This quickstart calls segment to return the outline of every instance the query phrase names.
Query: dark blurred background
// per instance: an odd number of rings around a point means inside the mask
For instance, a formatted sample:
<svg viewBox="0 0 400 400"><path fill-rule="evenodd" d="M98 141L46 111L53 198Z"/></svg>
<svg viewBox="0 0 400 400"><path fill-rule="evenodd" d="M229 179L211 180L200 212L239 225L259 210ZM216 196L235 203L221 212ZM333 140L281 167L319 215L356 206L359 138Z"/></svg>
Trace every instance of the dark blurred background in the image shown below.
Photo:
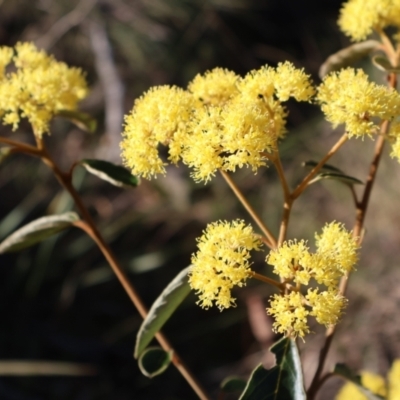
<svg viewBox="0 0 400 400"><path fill-rule="evenodd" d="M130 111L134 100L151 86L162 84L186 85L196 74L218 66L243 74L262 65L288 60L310 73L318 84L318 67L332 53L349 44L335 25L341 1L237 0L73 0L0 0L0 44L12 46L19 41L32 41L59 59L86 71L91 90L81 109L93 115L100 125L95 134L88 134L61 120L53 121L51 137L45 137L48 148L64 169L81 158L101 158L120 164L119 147L123 115ZM0 256L0 319L0 398L8 400L59 399L95 400L106 399L196 399L194 393L172 365L163 375L150 380L142 375L132 355L135 338L141 319L93 242L80 231L71 230L19 253ZM219 176L208 185L192 183L186 168L171 166L165 178L143 182L137 189L121 191L77 168L74 174L75 185L144 301L149 307L173 276L189 264L198 237L208 223L220 219L249 218ZM385 154L367 218L363 255L349 288L350 304L339 330L328 362L345 361L353 368L385 373L393 358L400 357L400 318L397 312L400 302L398 258L400 220L397 199L399 195L399 166ZM278 338L271 333L271 321L265 314L268 296L274 292L268 287L250 281L245 288L236 292L238 307L221 312L212 308L206 312L195 305L196 298L191 294L163 330L185 361L215 399L218 394L218 385L228 374L246 377L258 363L271 364L267 349ZM72 200L61 189L49 170L36 159L20 155L8 158L0 165L0 240L24 224L40 216L72 210ZM321 158L341 134L340 128L334 131L322 118L316 105L289 103L288 136L280 146L285 170L292 188L305 173L301 166L302 161ZM310 187L294 208L288 236L313 240L314 231L319 231L326 221L339 220L351 229L355 217L350 190L336 182L322 182ZM273 167L262 169L256 176L246 169L236 172L234 178L273 231L277 231L281 215L282 193ZM1 362L6 360L72 362L71 371L76 376L6 376ZM364 181L374 145L370 140L349 142L331 163ZM323 339L323 327L312 325L315 335L309 335L301 346L307 383L312 375L319 346ZM27 142L34 142L28 125L21 125L17 132L11 133L9 127L0 127L0 134ZM326 384L320 398L330 399L341 381L334 379ZM270 273L263 260L266 253L256 255L254 267L261 272Z"/></svg>

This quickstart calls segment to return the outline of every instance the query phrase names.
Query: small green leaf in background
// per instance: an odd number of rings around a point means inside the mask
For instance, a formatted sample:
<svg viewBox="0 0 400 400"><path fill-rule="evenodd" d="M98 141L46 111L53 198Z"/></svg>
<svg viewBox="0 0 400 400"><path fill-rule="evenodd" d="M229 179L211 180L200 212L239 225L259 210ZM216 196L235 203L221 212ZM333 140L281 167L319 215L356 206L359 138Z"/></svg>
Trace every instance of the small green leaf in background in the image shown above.
<svg viewBox="0 0 400 400"><path fill-rule="evenodd" d="M29 223L16 231L6 238L0 245L0 254L8 252L18 251L24 248L29 247L50 237L71 226L75 222L79 220L79 216L74 212L68 212L66 213L57 215L53 215L40 218Z"/></svg>
<svg viewBox="0 0 400 400"><path fill-rule="evenodd" d="M142 373L147 377L152 378L164 372L168 367L171 362L172 358L172 353L164 350L158 347L152 347L145 350L141 355L139 359L139 367Z"/></svg>
<svg viewBox="0 0 400 400"><path fill-rule="evenodd" d="M341 69L352 65L359 60L368 55L372 52L379 49L382 45L379 41L373 40L367 40L367 41L356 43L333 54L322 64L319 71L319 75L321 79L325 76L331 72L340 70Z"/></svg>
<svg viewBox="0 0 400 400"><path fill-rule="evenodd" d="M89 114L83 112L66 110L61 110L57 112L56 116L62 118L67 119L84 131L91 133L94 133L97 127L97 121Z"/></svg>
<svg viewBox="0 0 400 400"><path fill-rule="evenodd" d="M372 58L372 62L376 68L377 67L380 70L388 73L393 72L399 75L400 71L400 67L393 67L390 62L386 57L380 56L375 56Z"/></svg>
<svg viewBox="0 0 400 400"><path fill-rule="evenodd" d="M356 385L360 392L364 395L366 399L371 400L381 400L385 398L374 393L365 387L362 383L361 377L353 372L348 366L344 364L339 363L335 365L333 373L338 376L339 376ZM343 394L339 393L338 398L343 398Z"/></svg>
<svg viewBox="0 0 400 400"><path fill-rule="evenodd" d="M310 185L320 180L326 179L330 179L338 181L347 185L364 184L363 182L358 179L351 176L346 175L342 170L329 164L324 164L317 175L308 184ZM312 160L310 160L303 163L302 166L308 168L313 169L318 163Z"/></svg>
<svg viewBox="0 0 400 400"><path fill-rule="evenodd" d="M147 316L142 323L137 336L134 353L135 358L139 357L154 337L155 335L187 296L191 291L188 281L188 273L190 266L180 272L167 286L153 304L149 311Z"/></svg>
<svg viewBox="0 0 400 400"><path fill-rule="evenodd" d="M283 338L272 346L270 350L276 355L276 365L268 370L264 369L261 364L253 371L245 389L239 400L306 400L301 363L295 339Z"/></svg>
<svg viewBox="0 0 400 400"><path fill-rule="evenodd" d="M85 159L79 162L88 172L98 177L99 178L119 187L136 187L139 183L139 179L133 175L125 168L103 160L91 159Z"/></svg>
<svg viewBox="0 0 400 400"><path fill-rule="evenodd" d="M247 383L243 378L231 376L226 378L221 382L220 387L221 391L226 394L235 393L237 392L240 393L245 389Z"/></svg>

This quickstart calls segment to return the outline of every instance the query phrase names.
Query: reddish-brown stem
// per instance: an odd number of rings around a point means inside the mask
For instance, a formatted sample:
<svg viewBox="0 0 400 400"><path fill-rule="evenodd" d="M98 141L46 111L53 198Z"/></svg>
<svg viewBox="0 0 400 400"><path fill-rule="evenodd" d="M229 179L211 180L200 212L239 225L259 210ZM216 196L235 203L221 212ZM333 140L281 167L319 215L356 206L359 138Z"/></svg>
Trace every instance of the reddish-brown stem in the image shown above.
<svg viewBox="0 0 400 400"><path fill-rule="evenodd" d="M251 274L251 275L253 278L261 281L267 283L276 287L282 291L285 289L285 285L279 282L265 276L252 271Z"/></svg>
<svg viewBox="0 0 400 400"><path fill-rule="evenodd" d="M249 203L235 183L228 174L224 170L220 170L221 174L232 190L236 196L250 215L254 221L268 240L270 248L276 248L276 239L270 231L265 225L261 219Z"/></svg>
<svg viewBox="0 0 400 400"><path fill-rule="evenodd" d="M361 201L357 203L355 223L353 229L353 236L357 238L361 243L361 235L366 214L372 190L376 177L377 171L383 150L385 141L385 137L389 129L390 124L389 121L384 121L381 125L380 134L377 139L375 146L374 155L370 167L368 176ZM324 346L320 350L318 363L316 371L307 393L308 395L308 400L313 400L315 397L318 390L321 386L320 381L324 378L320 378L323 371L327 355L329 351L335 332L335 325L326 330ZM340 294L344 295L348 285L348 276L344 276L339 283L339 290ZM397 78L395 74L389 74L389 86L395 88L397 84Z"/></svg>
<svg viewBox="0 0 400 400"><path fill-rule="evenodd" d="M142 318L147 317L147 310L140 297L130 282L128 277L121 267L111 249L105 241L95 225L94 221L83 202L80 196L72 184L72 169L66 173L62 171L50 156L43 142L40 138L36 137L37 144L38 148L28 145L4 138L0 138L0 142L7 144L20 152L40 157L43 162L51 169L61 185L69 192L75 203L81 215L82 219L74 223L75 226L81 229L93 239L104 256L130 299L137 309ZM183 362L164 335L160 331L156 335L156 339L165 351L172 353L172 362L196 393L201 400L208 400L209 397Z"/></svg>

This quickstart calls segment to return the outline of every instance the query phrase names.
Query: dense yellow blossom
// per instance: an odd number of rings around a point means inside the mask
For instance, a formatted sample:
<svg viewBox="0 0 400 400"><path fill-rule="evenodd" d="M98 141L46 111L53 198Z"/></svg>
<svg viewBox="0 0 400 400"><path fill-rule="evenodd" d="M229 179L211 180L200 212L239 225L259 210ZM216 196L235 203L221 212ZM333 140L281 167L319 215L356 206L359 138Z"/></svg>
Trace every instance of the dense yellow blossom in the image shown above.
<svg viewBox="0 0 400 400"><path fill-rule="evenodd" d="M169 145L169 157L171 161L176 163L179 159L181 152L181 137L186 132L191 110L193 98L185 91L179 88L166 86L153 87L136 101L130 114L125 117L124 138L121 144L122 152L122 157L125 163L135 174L149 178L153 175L165 173L164 163L159 156L158 149L159 144Z"/></svg>
<svg viewBox="0 0 400 400"><path fill-rule="evenodd" d="M289 63L282 63L275 69L267 66L251 72L243 79L227 69L216 68L202 75L198 75L189 83L187 92L181 89L167 87L151 89L135 103L133 110L125 119L124 139L122 143L122 155L125 163L134 173L149 178L154 175L165 172L164 161L158 156L158 144L169 146L169 160L175 163L180 159L193 170L192 175L196 181L209 181L219 169L226 171L234 171L245 166L250 167L255 172L266 163L265 153L271 152L276 149L278 139L284 136L287 113L282 103L292 96L299 101L308 101L314 92L309 76Z"/></svg>
<svg viewBox="0 0 400 400"><path fill-rule="evenodd" d="M334 222L325 225L320 235L316 234L316 253L311 253L305 240L285 242L276 249L271 250L265 261L274 267L273 272L278 275L286 284L290 284L288 293L273 297L267 312L275 317L274 331L294 336L302 336L309 331L305 327L307 323L307 316L313 316L319 324L328 326L337 324L347 301L337 290L338 280L353 268L358 259L357 252L359 248L357 241L350 232L346 231L342 224ZM301 286L309 284L313 278L317 283L327 288L320 288L308 289L306 296L301 294ZM295 312L294 301L301 305L300 310ZM297 319L298 312L302 317L301 321Z"/></svg>
<svg viewBox="0 0 400 400"><path fill-rule="evenodd" d="M87 95L87 84L81 69L69 67L64 63L56 61L53 57L38 49L31 43L18 43L15 47L15 54L12 59L16 71L3 74L0 84L0 113L4 123L13 125L13 130L18 127L21 118L27 118L33 128L35 135L41 137L44 133L49 131L49 122L58 111L76 109L78 102ZM11 62L10 51L4 48L0 53L0 71L3 64L3 71L7 64Z"/></svg>
<svg viewBox="0 0 400 400"><path fill-rule="evenodd" d="M215 68L214 70L208 71L203 75L198 74L188 85L188 90L192 93L195 98L200 100L206 105L210 104L216 106L221 106L232 98L238 94L237 83L240 77L233 72L222 68Z"/></svg>
<svg viewBox="0 0 400 400"><path fill-rule="evenodd" d="M270 306L267 310L267 313L273 316L275 320L273 327L274 331L278 333L289 334L296 336L304 337L310 331L307 322L307 316L309 315L309 311L304 307L304 297L298 292L293 291L286 295L274 295L270 301Z"/></svg>
<svg viewBox="0 0 400 400"><path fill-rule="evenodd" d="M266 260L269 264L274 266L273 272L286 280L292 280L297 283L304 285L308 284L311 277L311 272L308 266L310 257L310 253L305 241L301 240L302 241L291 241L285 242L278 248L270 252Z"/></svg>
<svg viewBox="0 0 400 400"><path fill-rule="evenodd" d="M259 239L255 234L250 225L246 226L244 221L240 220L236 220L231 223L221 221L209 224L203 234L198 240L198 252L192 256L192 267L189 273L189 282L191 287L199 296L198 304L207 309L214 304L221 310L235 305L235 300L231 295L231 290L235 285L239 286L243 286L251 272L249 259L251 250L259 250L261 243Z"/></svg>
<svg viewBox="0 0 400 400"><path fill-rule="evenodd" d="M13 55L13 49L9 47L3 46L1 47L0 48L0 81L4 78L5 70L6 66L11 62Z"/></svg>
<svg viewBox="0 0 400 400"><path fill-rule="evenodd" d="M355 41L359 41L363 40L373 32L373 30L381 30L389 26L400 27L400 0L350 0L344 4L340 12L339 25L342 31L349 36Z"/></svg>
<svg viewBox="0 0 400 400"><path fill-rule="evenodd" d="M355 70L350 67L339 72L332 73L325 77L322 84L318 88L317 101L321 104L321 108L325 115L327 120L331 122L335 127L341 124L345 124L345 128L349 136L357 136L370 135L379 131L379 124L373 120L374 117L383 120L391 120L395 117L400 114L400 96L398 92L391 88L368 81L368 76L361 70Z"/></svg>

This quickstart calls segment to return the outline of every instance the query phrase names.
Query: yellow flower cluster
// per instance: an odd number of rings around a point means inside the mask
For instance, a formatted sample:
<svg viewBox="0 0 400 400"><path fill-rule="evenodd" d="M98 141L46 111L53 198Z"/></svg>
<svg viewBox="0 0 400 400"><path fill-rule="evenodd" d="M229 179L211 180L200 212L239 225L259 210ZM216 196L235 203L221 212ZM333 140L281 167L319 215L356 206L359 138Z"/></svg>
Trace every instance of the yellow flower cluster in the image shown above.
<svg viewBox="0 0 400 400"><path fill-rule="evenodd" d="M286 62L276 68L264 67L259 70L250 72L243 79L227 69L218 68L195 77L186 90L166 86L153 88L136 101L132 111L125 119L124 139L121 146L124 162L134 173L148 178L165 172L164 164L158 154L158 144L169 146L169 160L175 164L179 159L193 169L192 175L196 181L208 181L217 170L232 171L239 167L249 166L255 171L261 166L266 165L263 153L273 151L276 147L278 139L284 135L286 112L282 102L292 97L300 101L308 101L315 92L307 75Z"/></svg>
<svg viewBox="0 0 400 400"><path fill-rule="evenodd" d="M339 21L339 25L342 31L349 36L350 36L353 41L359 41L363 40L375 30L378 31L383 29L389 26L400 27L400 0L350 0L345 3L341 10Z"/></svg>
<svg viewBox="0 0 400 400"><path fill-rule="evenodd" d="M316 253L311 253L303 240L299 242L295 241L286 242L278 248L271 251L266 261L274 267L273 272L281 277L290 288L289 293L285 294L273 295L267 312L275 317L274 330L278 332L302 337L309 332L307 317L314 316L318 323L327 326L336 324L347 301L337 290L338 281L342 276L346 276L353 268L358 259L357 252L359 247L356 239L339 223L333 222L324 227L320 235L316 234ZM302 285L308 285L313 278L318 284L326 286L325 291L320 288L308 289L307 294L303 295L300 291Z"/></svg>
<svg viewBox="0 0 400 400"><path fill-rule="evenodd" d="M367 371L361 372L361 384L374 394L388 400L400 400L400 359L396 359L393 363L388 375L387 384L383 377ZM354 383L348 382L341 389L335 399L338 400L367 400L368 398Z"/></svg>
<svg viewBox="0 0 400 400"><path fill-rule="evenodd" d="M261 245L260 240L250 225L246 226L243 220L236 220L231 223L219 221L208 225L202 236L198 240L198 252L192 256L192 267L189 273L189 282L191 287L199 295L199 299L198 303L204 308L208 308L214 304L221 310L235 305L235 300L231 295L231 290L235 285L239 286L243 286L251 272L249 259L251 250L259 250Z"/></svg>
<svg viewBox="0 0 400 400"><path fill-rule="evenodd" d="M58 111L76 109L77 103L87 95L87 84L81 69L68 67L65 63L56 61L53 57L48 55L43 51L38 50L32 43L18 43L14 49L7 47L0 47L0 116L5 124L12 124L14 131L18 126L21 118L27 118L32 126L35 134L39 137L49 130L49 122ZM12 61L14 65L14 71L7 73L7 67Z"/></svg>
<svg viewBox="0 0 400 400"><path fill-rule="evenodd" d="M398 92L391 88L368 81L368 76L361 70L355 70L351 68L347 68L335 73L329 74L318 88L317 101L321 104L321 108L325 115L327 120L331 122L335 127L340 124L345 124L345 128L350 137L355 136L371 135L378 132L379 124L372 118L378 118L381 120L391 120L400 114L400 96Z"/></svg>

